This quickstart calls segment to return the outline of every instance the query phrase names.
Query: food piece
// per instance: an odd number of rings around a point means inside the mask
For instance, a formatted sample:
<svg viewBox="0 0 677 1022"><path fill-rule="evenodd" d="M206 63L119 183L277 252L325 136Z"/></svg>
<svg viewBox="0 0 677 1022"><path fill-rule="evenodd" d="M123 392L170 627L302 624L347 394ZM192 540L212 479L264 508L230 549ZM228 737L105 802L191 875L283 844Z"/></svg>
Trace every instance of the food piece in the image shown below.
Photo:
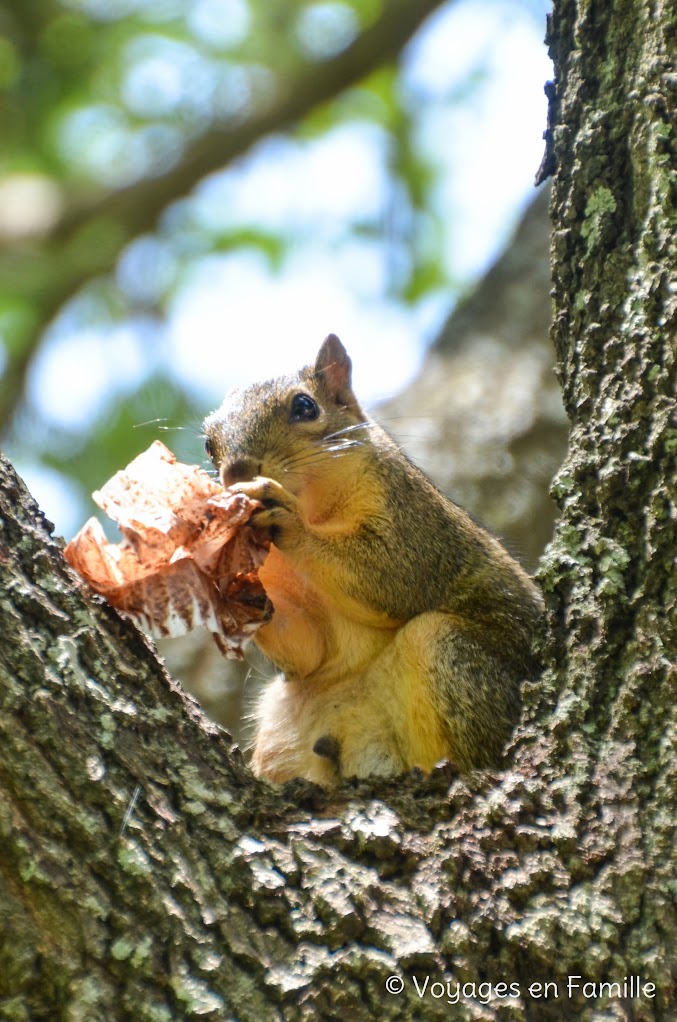
<svg viewBox="0 0 677 1022"><path fill-rule="evenodd" d="M242 494L231 494L201 469L183 464L158 440L92 496L98 505L116 522L124 538L120 544L109 543L97 518L90 519L63 551L67 559L91 587L157 637L182 635L200 625L210 631L223 654L232 658L241 658L243 644L272 616L272 606L256 573L271 546L268 531L251 524L251 515L261 505Z"/></svg>

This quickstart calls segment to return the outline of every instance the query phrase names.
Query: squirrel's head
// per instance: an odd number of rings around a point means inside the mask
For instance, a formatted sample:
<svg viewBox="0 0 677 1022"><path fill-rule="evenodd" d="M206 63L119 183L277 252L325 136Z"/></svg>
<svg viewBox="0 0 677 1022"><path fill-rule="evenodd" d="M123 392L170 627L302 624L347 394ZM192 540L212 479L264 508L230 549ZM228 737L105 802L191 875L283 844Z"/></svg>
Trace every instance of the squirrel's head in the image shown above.
<svg viewBox="0 0 677 1022"><path fill-rule="evenodd" d="M262 476L275 479L292 492L298 492L307 480L316 477L333 460L346 454L363 441L361 424L368 422L352 391L350 358L338 337L330 334L322 344L314 365L305 367L293 376L274 379L228 394L220 408L204 421L207 454L218 468L224 486Z"/></svg>

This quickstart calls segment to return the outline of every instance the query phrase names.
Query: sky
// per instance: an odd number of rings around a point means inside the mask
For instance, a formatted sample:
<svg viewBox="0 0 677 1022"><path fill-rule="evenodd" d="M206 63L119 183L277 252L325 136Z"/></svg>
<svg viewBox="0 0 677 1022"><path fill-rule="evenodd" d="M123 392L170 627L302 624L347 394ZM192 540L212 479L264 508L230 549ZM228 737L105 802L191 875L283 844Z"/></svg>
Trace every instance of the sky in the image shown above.
<svg viewBox="0 0 677 1022"><path fill-rule="evenodd" d="M208 178L198 189L193 214L225 229L244 223L291 230L297 239L281 271L273 271L261 253L250 248L197 259L171 300L161 339L145 323L133 322L96 330L72 317L58 321L33 368L29 382L29 398L55 427L85 429L105 398L131 390L161 362L189 385L196 407L205 414L218 405L226 389L288 372L312 361L324 336L331 331L340 335L353 359L355 391L366 406L402 390L417 372L426 349L451 309L449 293L436 293L413 308L389 298L387 268L378 245L346 236L345 223L352 216L381 210L387 194L384 140L376 125L345 125L316 140L267 139L226 171ZM533 190L533 180L542 155L546 108L543 86L552 71L543 42L546 3L540 19L533 16L535 4L480 0L457 0L431 17L405 53L405 78L419 112L417 129L422 145L443 170L430 215L449 225L445 269L460 288L471 285L496 258ZM159 235L140 239L124 253L117 272L120 283L132 294L160 290L174 272L172 252ZM56 473L25 462L17 466L58 532L70 537L82 523L82 498ZM152 95L153 73L166 89L178 88L167 67L153 68L125 87ZM443 99L456 90L460 100L451 106ZM209 4L201 12L208 27Z"/></svg>

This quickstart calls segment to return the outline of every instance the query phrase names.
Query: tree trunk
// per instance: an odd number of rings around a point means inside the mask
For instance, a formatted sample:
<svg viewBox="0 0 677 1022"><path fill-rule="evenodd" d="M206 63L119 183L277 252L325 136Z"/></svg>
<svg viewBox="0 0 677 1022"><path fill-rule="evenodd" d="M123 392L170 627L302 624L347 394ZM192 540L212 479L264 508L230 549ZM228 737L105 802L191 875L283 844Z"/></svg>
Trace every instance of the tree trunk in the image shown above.
<svg viewBox="0 0 677 1022"><path fill-rule="evenodd" d="M167 678L138 631L75 583L41 517L6 465L0 475L1 526L0 769L0 1018L10 1020L165 1022L196 1018L243 1022L392 1019L671 1020L677 962L675 811L677 783L674 652L674 428L676 284L675 222L674 67L677 9L659 0L559 0L549 32L558 80L550 111L549 163L557 166L553 196L555 309L553 332L571 433L570 452L554 487L563 515L540 571L549 606L544 678L528 687L510 771L460 780L441 767L428 779L350 783L329 794L300 781L275 790L253 779L236 749Z"/></svg>

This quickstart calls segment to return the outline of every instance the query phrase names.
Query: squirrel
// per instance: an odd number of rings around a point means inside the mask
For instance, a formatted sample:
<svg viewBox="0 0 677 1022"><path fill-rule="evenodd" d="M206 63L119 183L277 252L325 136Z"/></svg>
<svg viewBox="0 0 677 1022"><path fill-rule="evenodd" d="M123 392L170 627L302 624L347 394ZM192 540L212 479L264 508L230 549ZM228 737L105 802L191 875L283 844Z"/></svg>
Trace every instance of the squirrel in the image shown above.
<svg viewBox="0 0 677 1022"><path fill-rule="evenodd" d="M218 469L223 486L262 503L252 522L270 530L271 550L258 575L275 608L270 622L259 629L254 641L283 674L268 684L260 701L252 764L255 774L277 783L300 776L328 787L343 777L392 776L416 768L428 773L440 760L450 760L460 772L498 765L520 712L520 682L538 672L530 643L542 611L542 597L534 582L498 541L448 498L408 459L387 432L365 415L351 388L351 361L339 338L327 336L314 363L295 374L232 392L204 424L207 453Z"/></svg>

